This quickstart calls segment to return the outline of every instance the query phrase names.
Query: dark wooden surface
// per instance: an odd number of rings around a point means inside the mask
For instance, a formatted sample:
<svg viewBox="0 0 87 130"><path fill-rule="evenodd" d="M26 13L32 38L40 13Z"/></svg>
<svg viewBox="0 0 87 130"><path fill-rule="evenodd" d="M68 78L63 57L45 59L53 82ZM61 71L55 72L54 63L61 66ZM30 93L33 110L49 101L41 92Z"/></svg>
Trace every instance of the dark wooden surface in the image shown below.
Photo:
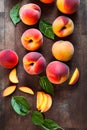
<svg viewBox="0 0 87 130"><path fill-rule="evenodd" d="M71 73L71 75L75 68L76 67L78 67L80 71L80 77L79 81L76 85L72 86L68 86L68 80L64 83L61 85L54 85L55 90L55 94L53 98L53 103L52 107L49 111L45 113L46 118L49 118L54 120L60 125L68 130L68 129L75 128L75 130L84 130L87 126L87 0L81 0L81 2L80 6L78 10L75 14L71 15L68 16L74 21L75 27L74 33L70 36L66 38L64 38L64 40L68 40L72 42L75 48L75 52L73 57L70 62L66 62L70 67ZM41 76L45 74L45 72L39 75L33 76L28 75L24 70L23 68L22 61L23 56L28 52L23 47L20 40L22 34L26 29L31 28L30 26L26 26L21 22L15 27L11 21L9 16L9 12L12 7L19 1L17 0L0 0L0 50L9 48L15 50L17 53L19 57L19 63L17 67L18 77L20 82L19 82L18 86L23 85L25 85L29 86L34 90L35 94L34 96L28 95L18 91L17 89L15 93L8 97L4 98L3 98L0 93L0 130L41 130L43 129L39 127L34 125L31 121L31 117L30 115L23 117L20 116L15 113L12 108L10 102L12 96L17 95L22 95L26 97L29 101L33 110L36 110L36 92L41 89L39 86L39 76ZM55 3L50 5L45 5L39 2L39 0L22 0L21 3L23 4L31 2L37 3L41 7L42 11L41 19L45 19L52 23L55 18L60 15L63 15L57 9ZM56 37L54 41L46 38L45 36L44 38L44 43L42 47L37 51L41 52L44 55L47 61L47 64L54 59L51 53L51 47L54 42L55 41L60 39ZM0 91L1 93L3 89L11 84L8 79L8 75L10 71L1 67L0 68ZM32 27L38 28L38 24Z"/></svg>

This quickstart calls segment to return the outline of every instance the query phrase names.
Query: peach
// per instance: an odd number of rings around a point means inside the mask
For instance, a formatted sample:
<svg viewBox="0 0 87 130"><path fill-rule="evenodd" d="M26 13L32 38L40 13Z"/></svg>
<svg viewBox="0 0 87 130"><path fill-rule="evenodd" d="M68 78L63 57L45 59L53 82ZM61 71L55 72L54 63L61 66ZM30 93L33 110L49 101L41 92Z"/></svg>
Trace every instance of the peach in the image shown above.
<svg viewBox="0 0 87 130"><path fill-rule="evenodd" d="M13 68L9 74L9 80L13 83L19 83L18 76L17 75L17 71L15 67L14 70Z"/></svg>
<svg viewBox="0 0 87 130"><path fill-rule="evenodd" d="M19 12L20 18L24 24L29 25L33 25L37 23L41 15L41 9L38 5L33 3L28 3L30 4L26 4L21 7Z"/></svg>
<svg viewBox="0 0 87 130"><path fill-rule="evenodd" d="M44 68L45 70L46 65L46 61L42 54L37 52L30 52L24 56L23 59L23 64L24 68L27 73L32 75L35 74L41 74L39 73L43 72Z"/></svg>
<svg viewBox="0 0 87 130"><path fill-rule="evenodd" d="M72 57L74 53L74 47L71 42L67 41L60 40L60 41L55 42L52 46L52 53L54 57L58 60L63 61L69 61Z"/></svg>
<svg viewBox="0 0 87 130"><path fill-rule="evenodd" d="M62 13L67 14L72 14L77 11L78 8L80 3L80 0L57 0L56 5L57 3L57 7Z"/></svg>
<svg viewBox="0 0 87 130"><path fill-rule="evenodd" d="M69 72L69 68L66 64L59 61L53 61L51 62L47 65L46 72L47 77L50 82L54 84L60 84L64 82L68 79L70 71Z"/></svg>
<svg viewBox="0 0 87 130"><path fill-rule="evenodd" d="M26 50L34 51L40 48L43 43L43 36L39 30L34 28L30 29L29 29L24 32L21 38L22 46L23 44L24 48L28 49Z"/></svg>
<svg viewBox="0 0 87 130"><path fill-rule="evenodd" d="M42 3L49 4L54 2L54 0L40 0Z"/></svg>
<svg viewBox="0 0 87 130"><path fill-rule="evenodd" d="M48 111L51 107L52 105L52 97L48 94L47 94L44 92L39 91L38 93L37 91L37 99L36 106L39 111L44 112Z"/></svg>
<svg viewBox="0 0 87 130"><path fill-rule="evenodd" d="M4 97L11 95L16 89L16 85L12 85L14 86L9 86L3 90L2 95Z"/></svg>
<svg viewBox="0 0 87 130"><path fill-rule="evenodd" d="M10 49L5 49L1 51L0 52L0 65L5 68L10 69L14 67L18 64L18 56L16 52Z"/></svg>
<svg viewBox="0 0 87 130"><path fill-rule="evenodd" d="M54 34L58 36L59 37L64 37L68 36L73 33L74 29L74 23L73 22L69 17L65 16L61 16L57 17L54 21L53 20L52 27Z"/></svg>
<svg viewBox="0 0 87 130"><path fill-rule="evenodd" d="M76 68L73 73L70 79L69 84L69 85L73 85L76 84L79 78L79 72L78 68Z"/></svg>

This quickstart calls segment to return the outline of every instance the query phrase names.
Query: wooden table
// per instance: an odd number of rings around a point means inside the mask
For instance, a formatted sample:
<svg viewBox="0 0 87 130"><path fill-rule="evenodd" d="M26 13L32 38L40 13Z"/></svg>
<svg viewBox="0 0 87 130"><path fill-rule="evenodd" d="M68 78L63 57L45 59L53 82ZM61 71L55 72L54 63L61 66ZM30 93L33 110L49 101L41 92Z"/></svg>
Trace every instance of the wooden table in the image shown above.
<svg viewBox="0 0 87 130"><path fill-rule="evenodd" d="M76 85L72 86L67 85L69 80L68 80L64 83L60 85L54 85L55 93L53 97L53 103L52 107L49 111L45 113L46 118L52 119L56 121L56 122L67 130L72 128L84 130L87 126L87 74L87 0L81 0L81 2L80 6L78 10L75 14L69 16L74 22L75 26L75 30L74 30L73 34L66 38L64 38L64 40L68 40L72 42L75 48L75 52L73 57L70 62L65 63L70 66L71 74L72 74L76 66L78 68L80 72L80 77L79 81ZM19 63L17 67L17 72L20 83L16 86L19 86L24 85L29 86L34 90L35 94L34 96L29 95L21 92L17 89L14 94L5 98L3 98L0 93L0 129L1 130L42 130L42 128L34 125L31 120L31 116L29 115L28 115L24 117L17 115L13 110L10 103L11 99L12 96L19 95L25 96L29 101L33 110L36 110L36 92L42 88L39 85L39 76L45 75L45 71L39 75L33 76L31 76L24 71L22 63L23 56L28 53L23 47L20 40L21 36L26 29L31 28L30 26L26 26L21 22L15 26L13 24L9 16L9 12L12 7L19 1L17 0L0 0L0 50L5 49L12 49L16 51L19 57ZM32 2L36 3L40 6L42 10L42 14L41 19L45 19L52 23L55 18L60 15L63 15L57 9L55 3L50 5L46 5L39 2L39 0L21 0L21 4ZM54 42L61 39L57 38L59 37L55 37L55 40L51 40L45 37L44 38L44 44L39 51L40 52L46 57L47 63L47 65L50 61L55 60L52 55L51 51L51 47ZM6 87L13 84L8 80L8 77L10 70L0 67L0 92ZM38 24L32 27L38 28Z"/></svg>

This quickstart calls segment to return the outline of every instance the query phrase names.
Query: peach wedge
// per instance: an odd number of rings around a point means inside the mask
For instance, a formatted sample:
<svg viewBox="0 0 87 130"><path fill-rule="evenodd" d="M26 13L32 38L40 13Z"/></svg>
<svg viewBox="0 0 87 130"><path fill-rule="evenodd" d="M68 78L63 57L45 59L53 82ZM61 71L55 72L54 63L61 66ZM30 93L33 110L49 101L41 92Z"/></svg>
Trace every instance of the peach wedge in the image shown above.
<svg viewBox="0 0 87 130"><path fill-rule="evenodd" d="M76 84L79 78L79 72L78 68L76 68L73 73L69 82L69 85L72 85Z"/></svg>
<svg viewBox="0 0 87 130"><path fill-rule="evenodd" d="M48 111L50 109L52 105L52 97L50 95L43 92L37 92L37 102L36 106L39 111L44 112Z"/></svg>
<svg viewBox="0 0 87 130"><path fill-rule="evenodd" d="M16 85L12 85L14 86L9 86L3 90L2 95L4 97L11 95L15 90L16 89Z"/></svg>
<svg viewBox="0 0 87 130"><path fill-rule="evenodd" d="M26 93L33 95L34 95L34 93L32 89L28 87L24 86L20 86L18 89L23 92Z"/></svg>
<svg viewBox="0 0 87 130"><path fill-rule="evenodd" d="M14 69L12 69L9 75L9 80L13 83L19 83L19 81L17 75L17 71L15 67Z"/></svg>

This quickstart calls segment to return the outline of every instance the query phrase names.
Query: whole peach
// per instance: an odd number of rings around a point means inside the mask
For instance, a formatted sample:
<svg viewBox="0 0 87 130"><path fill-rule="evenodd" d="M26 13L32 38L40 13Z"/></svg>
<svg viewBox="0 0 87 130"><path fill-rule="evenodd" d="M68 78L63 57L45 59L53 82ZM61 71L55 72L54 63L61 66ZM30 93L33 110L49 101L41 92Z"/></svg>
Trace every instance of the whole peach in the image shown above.
<svg viewBox="0 0 87 130"><path fill-rule="evenodd" d="M56 84L60 84L64 82L68 79L70 71L69 72L69 68L66 64L59 61L54 61L52 62L51 62L47 65L46 72L47 77L51 83Z"/></svg>
<svg viewBox="0 0 87 130"><path fill-rule="evenodd" d="M69 17L65 16L60 16L58 17L54 20L52 24L52 28L54 33L55 34L59 37L65 37L70 35L70 33L71 35L74 30L74 23L73 22Z"/></svg>
<svg viewBox="0 0 87 130"><path fill-rule="evenodd" d="M43 71L44 71L44 70L46 66L46 61L42 54L41 54L37 52L30 52L24 56L23 59L23 64L24 68L27 73L32 75L39 74Z"/></svg>
<svg viewBox="0 0 87 130"><path fill-rule="evenodd" d="M24 24L29 25L33 25L37 23L41 15L41 9L38 5L33 3L29 3L29 4L24 5L21 7L19 12L20 18Z"/></svg>
<svg viewBox="0 0 87 130"><path fill-rule="evenodd" d="M18 62L18 56L16 52L10 49L5 49L1 51L0 52L0 65L3 67L10 69L16 66Z"/></svg>
<svg viewBox="0 0 87 130"><path fill-rule="evenodd" d="M26 50L34 51L40 48L43 43L43 36L39 30L34 28L32 28L27 30L23 33L23 34L21 38L22 46L23 44L24 48L28 49Z"/></svg>
<svg viewBox="0 0 87 130"><path fill-rule="evenodd" d="M77 11L78 7L80 3L80 0L57 0L56 5L57 3L57 7L62 13L67 14L72 14Z"/></svg>
<svg viewBox="0 0 87 130"><path fill-rule="evenodd" d="M74 53L74 47L72 43L68 41L65 41L61 40L56 42L52 45L52 53L54 57L58 60L63 61L69 61L72 57Z"/></svg>
<svg viewBox="0 0 87 130"><path fill-rule="evenodd" d="M42 3L49 4L54 2L54 0L40 0Z"/></svg>

